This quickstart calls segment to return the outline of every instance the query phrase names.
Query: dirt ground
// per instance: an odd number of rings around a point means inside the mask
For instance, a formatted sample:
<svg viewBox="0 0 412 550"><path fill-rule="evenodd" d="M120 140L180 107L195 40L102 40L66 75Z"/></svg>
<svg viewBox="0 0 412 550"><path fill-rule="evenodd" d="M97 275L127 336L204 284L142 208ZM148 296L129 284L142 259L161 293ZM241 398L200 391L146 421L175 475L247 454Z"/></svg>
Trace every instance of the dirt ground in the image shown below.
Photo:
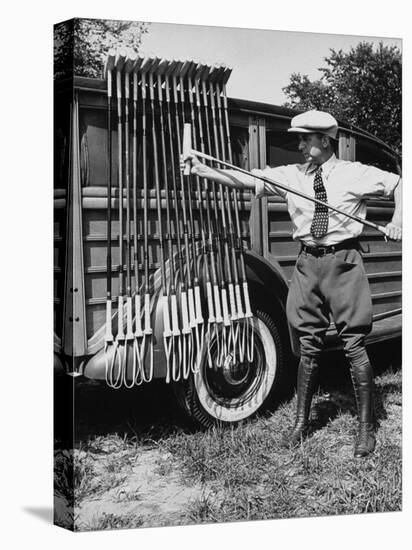
<svg viewBox="0 0 412 550"><path fill-rule="evenodd" d="M122 518L135 518L140 527L146 527L164 525L177 525L184 523L187 505L190 501L203 496L205 492L205 487L198 484L188 486L182 483L180 472L167 463L171 457L157 449L142 449L136 455L134 464L127 471L127 475L119 484L99 495L87 497L75 507L75 515L80 528L89 529L99 525L99 518L105 517ZM107 460L106 456L94 457L96 476L105 475ZM115 451L111 458L117 456ZM165 470L160 466L164 464Z"/></svg>
<svg viewBox="0 0 412 550"><path fill-rule="evenodd" d="M73 451L75 496L74 505L74 516L75 530L91 530L130 527L146 527L187 523L189 502L199 499L208 498L209 492L205 484L185 482L178 464L173 459L159 444L166 437L183 430L194 431L193 427L181 413L176 406L172 392L164 384L154 382L149 386L126 392L112 391L101 385L79 384L76 390L75 413L77 430L75 447ZM65 506L61 494L55 502L63 515Z"/></svg>

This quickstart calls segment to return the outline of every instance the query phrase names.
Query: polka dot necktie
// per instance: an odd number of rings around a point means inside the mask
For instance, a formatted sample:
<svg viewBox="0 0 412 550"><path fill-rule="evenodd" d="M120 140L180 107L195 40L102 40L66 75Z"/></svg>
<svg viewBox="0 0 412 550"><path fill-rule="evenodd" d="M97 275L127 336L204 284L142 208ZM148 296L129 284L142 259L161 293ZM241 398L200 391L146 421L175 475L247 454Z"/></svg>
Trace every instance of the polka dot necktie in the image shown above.
<svg viewBox="0 0 412 550"><path fill-rule="evenodd" d="M328 218L329 216L327 207L315 203L315 208L313 220L311 226L311 234L316 238L322 237L326 234L328 226ZM326 191L323 184L322 175L322 168L320 167L315 171L314 184L315 198L325 202L327 202L327 196Z"/></svg>

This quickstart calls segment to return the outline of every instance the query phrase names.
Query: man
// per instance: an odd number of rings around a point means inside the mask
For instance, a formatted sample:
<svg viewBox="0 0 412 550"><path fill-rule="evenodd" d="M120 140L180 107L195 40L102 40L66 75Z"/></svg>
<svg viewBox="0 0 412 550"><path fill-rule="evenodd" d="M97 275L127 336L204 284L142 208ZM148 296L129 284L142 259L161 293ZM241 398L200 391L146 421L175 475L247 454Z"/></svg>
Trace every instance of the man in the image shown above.
<svg viewBox="0 0 412 550"><path fill-rule="evenodd" d="M308 432L310 407L326 332L332 315L349 364L357 403L359 424L354 453L355 457L363 457L373 452L375 445L375 419L373 397L373 372L365 347L365 337L372 328L372 308L370 291L359 249L358 238L363 228L361 223L270 184L231 170L217 170L203 164L192 153L182 160L191 162L191 173L233 187L254 189L257 196L277 194L285 197L294 228L293 238L302 244L290 285L287 302L287 319L299 337L300 351L297 385L297 406L295 426L287 438L291 445L297 445ZM333 142L337 135L337 122L330 114L314 110L297 115L292 119L289 131L299 134L299 148L305 159L305 163L253 171L289 187L305 193L363 219L366 215L365 195L394 196L395 208L392 220L385 228L388 237L399 241L402 235L401 186L400 176L357 162L338 160L334 153Z"/></svg>

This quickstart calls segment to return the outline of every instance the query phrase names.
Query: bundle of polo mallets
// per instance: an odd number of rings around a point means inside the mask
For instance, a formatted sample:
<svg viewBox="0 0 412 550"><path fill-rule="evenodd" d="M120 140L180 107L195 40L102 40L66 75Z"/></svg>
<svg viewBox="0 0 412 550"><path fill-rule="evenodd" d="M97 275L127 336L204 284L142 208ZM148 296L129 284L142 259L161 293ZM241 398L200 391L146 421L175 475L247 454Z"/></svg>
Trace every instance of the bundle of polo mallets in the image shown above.
<svg viewBox="0 0 412 550"><path fill-rule="evenodd" d="M226 88L231 69L222 65L211 66L191 60L169 60L153 56L142 56L130 51L109 51L105 64L108 110L107 294L105 346L107 383L114 388L131 387L153 379L154 313L157 299L149 272L149 240L153 240L149 225L149 200L155 198L157 209L157 232L161 290L160 294L163 316L163 338L166 361L166 382L179 381L198 371L202 360L206 360L210 368L220 368L229 361L253 362L254 334L241 233L237 191L181 172L180 167L184 123L191 125L191 143L203 154L232 163ZM118 211L119 235L119 266L114 274L112 263L112 213ZM117 118L117 179L112 176L113 161L112 118ZM112 275L118 277L117 319L112 310ZM139 236L138 227L144 228Z"/></svg>

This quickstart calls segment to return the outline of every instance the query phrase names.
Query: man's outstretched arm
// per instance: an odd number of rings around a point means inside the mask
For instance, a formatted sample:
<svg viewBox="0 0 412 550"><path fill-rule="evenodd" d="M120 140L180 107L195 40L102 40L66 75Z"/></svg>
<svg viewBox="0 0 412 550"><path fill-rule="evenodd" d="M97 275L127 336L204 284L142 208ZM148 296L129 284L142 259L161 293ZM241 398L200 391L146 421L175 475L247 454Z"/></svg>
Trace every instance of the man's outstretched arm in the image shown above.
<svg viewBox="0 0 412 550"><path fill-rule="evenodd" d="M184 169L185 163L188 160L191 164L191 174L234 188L243 189L255 189L256 181L253 176L249 176L233 170L222 170L213 168L202 163L194 154L190 153L181 159L181 169Z"/></svg>

